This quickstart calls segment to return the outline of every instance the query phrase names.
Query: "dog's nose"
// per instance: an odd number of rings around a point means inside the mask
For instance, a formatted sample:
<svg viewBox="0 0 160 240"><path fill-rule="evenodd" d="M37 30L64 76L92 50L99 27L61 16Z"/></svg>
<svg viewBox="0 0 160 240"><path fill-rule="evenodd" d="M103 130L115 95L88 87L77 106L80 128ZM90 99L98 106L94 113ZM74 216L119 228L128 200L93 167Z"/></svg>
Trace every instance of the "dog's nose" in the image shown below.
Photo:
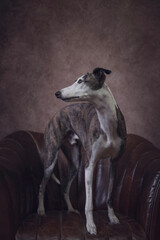
<svg viewBox="0 0 160 240"><path fill-rule="evenodd" d="M57 98L61 98L61 92L59 91L58 90L55 94L55 95Z"/></svg>

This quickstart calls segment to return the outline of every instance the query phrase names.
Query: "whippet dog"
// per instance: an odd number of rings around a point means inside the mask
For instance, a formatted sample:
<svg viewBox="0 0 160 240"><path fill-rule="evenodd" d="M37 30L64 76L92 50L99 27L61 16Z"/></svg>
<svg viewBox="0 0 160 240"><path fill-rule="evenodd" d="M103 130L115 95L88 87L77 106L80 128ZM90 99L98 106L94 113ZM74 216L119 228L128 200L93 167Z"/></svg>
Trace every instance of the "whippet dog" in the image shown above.
<svg viewBox="0 0 160 240"><path fill-rule="evenodd" d="M66 106L59 111L50 121L44 135L44 143L45 149L43 159L44 157L44 176L41 183L39 193L39 199L38 214L42 215L45 214L44 205L44 196L45 188L50 177L52 176L58 183L58 179L53 174L53 170L56 163L58 152L62 145L63 141L67 138L73 146L73 150L69 161L71 173L69 174L68 181L64 188L64 197L69 211L77 212L72 206L69 196L70 187L73 180L76 175L79 166L80 148L77 139L79 139L83 147L86 152L87 158L85 165L85 181L86 201L85 205L86 225L87 231L91 234L96 234L97 232L93 217L92 186L94 168L98 160L105 158L105 159L110 158L110 173L108 195L106 201L108 212L108 216L111 223L118 225L119 221L114 212L112 204L112 196L115 174L115 166L118 159L124 151L126 142L126 132L125 121L123 116L109 88L105 82L106 74L110 74L112 71L101 68L95 68L92 73L88 73L78 78L72 85L61 90L55 93L56 97L66 102L84 102Z"/></svg>

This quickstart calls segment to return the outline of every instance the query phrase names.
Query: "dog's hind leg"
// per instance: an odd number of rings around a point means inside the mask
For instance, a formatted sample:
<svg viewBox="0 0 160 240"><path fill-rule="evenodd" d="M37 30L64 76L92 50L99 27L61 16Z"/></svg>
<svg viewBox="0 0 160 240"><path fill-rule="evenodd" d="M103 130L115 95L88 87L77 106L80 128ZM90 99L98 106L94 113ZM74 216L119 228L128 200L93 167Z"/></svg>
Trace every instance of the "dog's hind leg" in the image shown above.
<svg viewBox="0 0 160 240"><path fill-rule="evenodd" d="M110 159L110 169L109 180L108 193L107 200L108 216L111 224L118 224L119 222L119 221L115 214L113 207L113 191L115 176L116 165L116 161L112 161L112 159Z"/></svg>
<svg viewBox="0 0 160 240"><path fill-rule="evenodd" d="M71 202L70 197L70 191L71 185L77 174L79 166L79 164L81 156L80 151L80 147L79 143L75 142L72 143L70 142L72 146L69 149L70 149L70 153L68 154L68 148L64 146L62 147L64 154L65 154L68 161L68 168L69 166L67 180L63 179L65 180L61 183L65 201L67 205L68 211L74 212L79 214L78 210L74 209Z"/></svg>
<svg viewBox="0 0 160 240"><path fill-rule="evenodd" d="M45 215L44 200L44 195L47 183L51 176L55 165L56 163L58 151L55 155L54 159L52 161L51 165L48 167L44 169L44 176L40 185L39 192L39 198L38 196L39 202L38 209L37 211L39 215ZM48 157L48 158L52 158L53 154L52 156L53 152L49 152Z"/></svg>

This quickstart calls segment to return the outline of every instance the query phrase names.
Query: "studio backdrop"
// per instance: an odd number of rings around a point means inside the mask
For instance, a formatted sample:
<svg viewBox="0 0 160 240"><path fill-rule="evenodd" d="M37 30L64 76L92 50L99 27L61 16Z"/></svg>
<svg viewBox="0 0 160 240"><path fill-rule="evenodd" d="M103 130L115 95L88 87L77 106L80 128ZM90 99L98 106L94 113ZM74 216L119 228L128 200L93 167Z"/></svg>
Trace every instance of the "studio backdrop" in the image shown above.
<svg viewBox="0 0 160 240"><path fill-rule="evenodd" d="M119 0L33 0L1 0L0 5L0 138L1 138L14 131L23 129L43 132L49 120L65 103L57 99L54 94L58 90L69 85L77 78L85 73L90 72L96 67L102 67L112 70L112 74L107 79L107 83L111 89L125 117L127 125L127 131L130 133L135 133L144 137L153 142L156 146L160 147L160 66L160 1L156 0Z"/></svg>

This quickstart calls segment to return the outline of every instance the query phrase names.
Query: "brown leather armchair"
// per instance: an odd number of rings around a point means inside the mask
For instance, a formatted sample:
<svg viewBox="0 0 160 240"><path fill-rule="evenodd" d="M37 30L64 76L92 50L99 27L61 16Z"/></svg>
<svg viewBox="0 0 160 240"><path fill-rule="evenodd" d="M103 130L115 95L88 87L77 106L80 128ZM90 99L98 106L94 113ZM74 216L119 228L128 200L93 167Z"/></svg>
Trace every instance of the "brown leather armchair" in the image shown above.
<svg viewBox="0 0 160 240"><path fill-rule="evenodd" d="M85 223L84 207L85 201L84 174L84 161L85 155L82 148L82 160L78 175L71 187L71 200L75 208L79 209L80 215L67 212L60 185L59 185L51 179L47 187L45 197L46 216L42 217L36 215L39 186L43 175L43 170L38 151L42 148L43 134L24 131L20 131L12 134L3 139L0 143L0 240L17 240L78 239L87 239L124 240L129 239L140 240L158 240L160 235L160 151L144 138L130 134L127 137L127 147L125 153L119 160L117 168L116 183L114 189L114 208L120 220L120 224L116 225L110 225L108 221L106 206L106 202L109 163L101 159L97 165L95 171L93 195L94 209L94 217L98 233L95 237L86 232ZM55 170L55 173L60 180L67 173L68 167L64 153L60 152Z"/></svg>

